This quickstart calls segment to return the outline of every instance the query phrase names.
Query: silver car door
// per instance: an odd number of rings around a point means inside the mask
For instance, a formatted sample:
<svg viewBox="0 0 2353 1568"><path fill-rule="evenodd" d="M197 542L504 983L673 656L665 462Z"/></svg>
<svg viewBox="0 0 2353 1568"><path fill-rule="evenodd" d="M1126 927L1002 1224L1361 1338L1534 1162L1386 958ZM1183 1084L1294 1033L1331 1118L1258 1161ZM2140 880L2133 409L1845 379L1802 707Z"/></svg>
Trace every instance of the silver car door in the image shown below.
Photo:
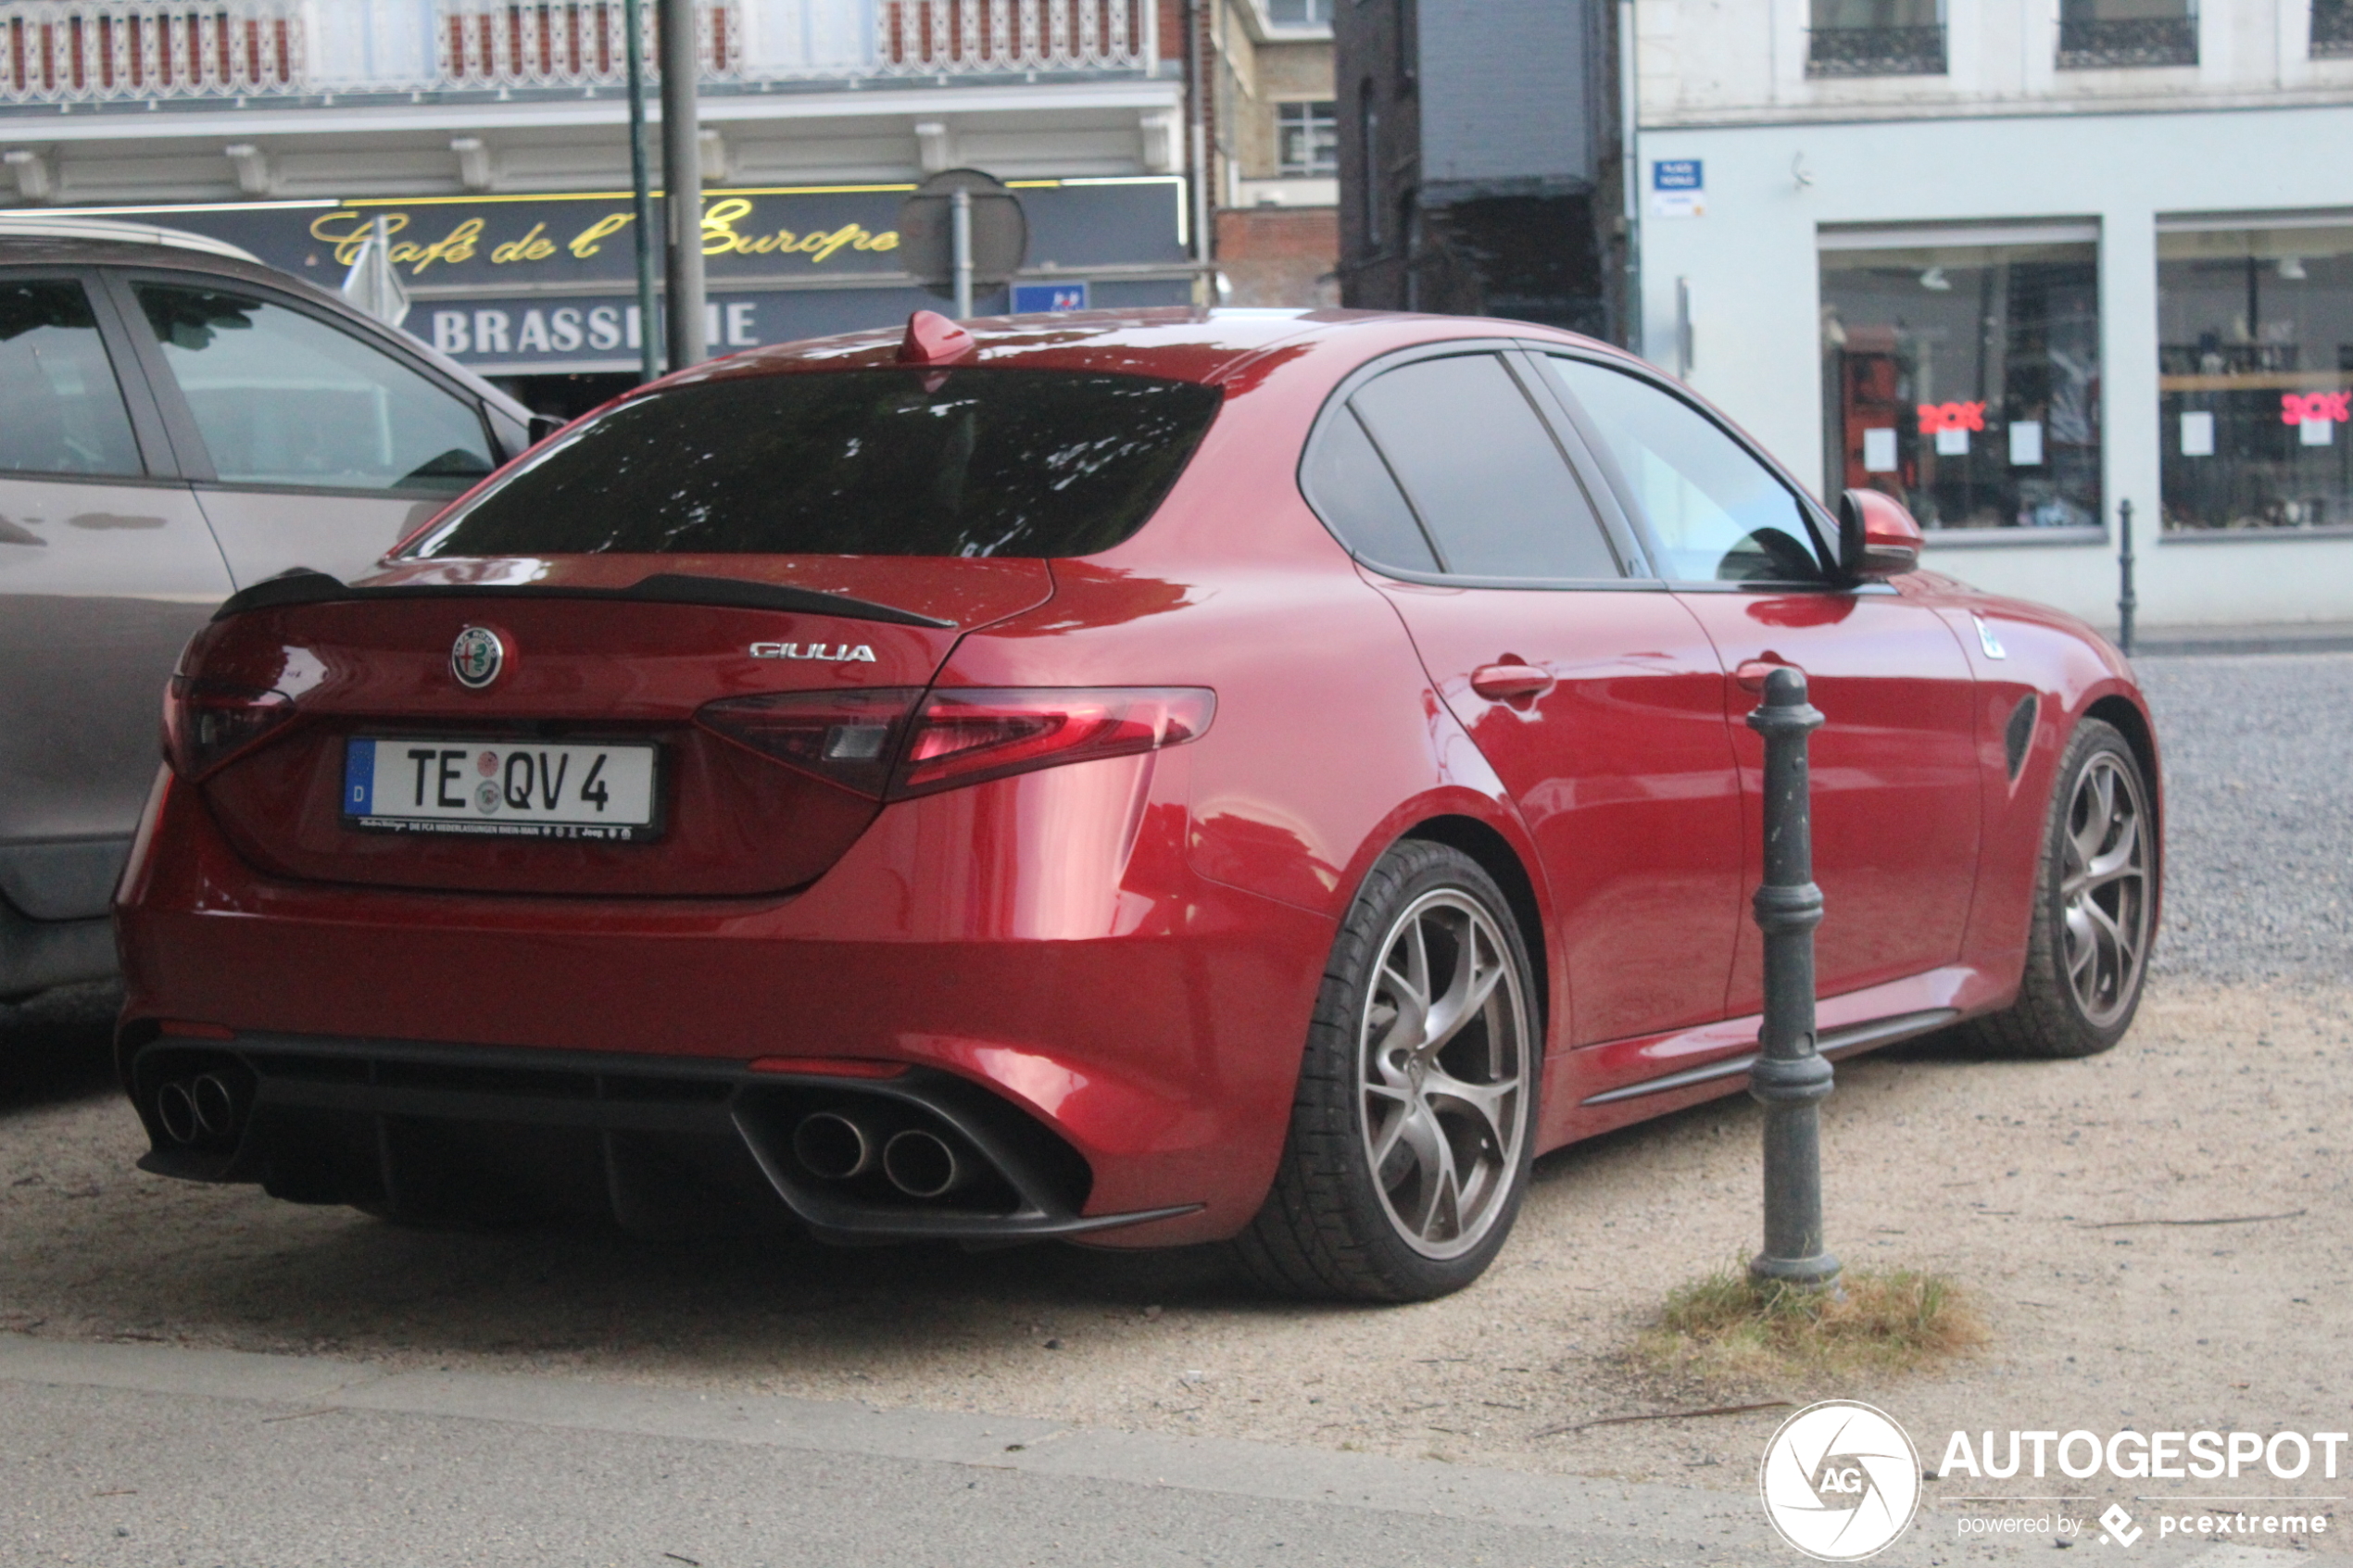
<svg viewBox="0 0 2353 1568"><path fill-rule="evenodd" d="M349 579L365 574L396 541L496 466L495 452L479 402L294 297L220 277L140 273L123 280L123 314L137 327L162 411L182 453L200 452L208 472L192 472L197 495L240 587L297 566Z"/></svg>
<svg viewBox="0 0 2353 1568"><path fill-rule="evenodd" d="M171 457L138 382L119 376L99 320L107 307L90 277L61 270L0 272L0 893L14 914L44 922L104 917L114 879L157 766L160 697L184 642L232 589L227 569L187 484L171 475Z"/></svg>

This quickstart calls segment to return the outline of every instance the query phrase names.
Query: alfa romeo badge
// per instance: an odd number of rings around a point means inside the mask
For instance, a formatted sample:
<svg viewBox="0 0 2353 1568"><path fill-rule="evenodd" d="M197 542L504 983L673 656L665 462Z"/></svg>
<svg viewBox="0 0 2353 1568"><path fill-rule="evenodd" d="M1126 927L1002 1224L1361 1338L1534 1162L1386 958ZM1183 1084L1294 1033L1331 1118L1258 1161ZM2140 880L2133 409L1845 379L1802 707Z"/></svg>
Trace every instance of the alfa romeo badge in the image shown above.
<svg viewBox="0 0 2353 1568"><path fill-rule="evenodd" d="M481 690L496 682L503 668L506 651L499 635L486 628L470 625L459 633L453 646L450 657L450 668L454 678L467 689Z"/></svg>

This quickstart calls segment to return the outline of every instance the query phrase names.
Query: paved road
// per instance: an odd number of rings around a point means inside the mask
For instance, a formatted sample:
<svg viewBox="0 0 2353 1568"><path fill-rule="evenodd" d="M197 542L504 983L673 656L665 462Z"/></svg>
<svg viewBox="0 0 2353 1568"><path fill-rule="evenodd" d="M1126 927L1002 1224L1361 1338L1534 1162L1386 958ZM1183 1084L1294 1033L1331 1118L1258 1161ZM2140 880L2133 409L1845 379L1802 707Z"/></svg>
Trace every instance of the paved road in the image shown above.
<svg viewBox="0 0 2353 1568"><path fill-rule="evenodd" d="M2154 960L2158 971L2227 983L2317 981L2342 985L2353 972L2353 654L2145 659L2136 662L2155 710L2164 754L2169 811L2166 923Z"/></svg>
<svg viewBox="0 0 2353 1568"><path fill-rule="evenodd" d="M773 1398L731 1398L556 1379L381 1371L337 1361L115 1345L69 1345L0 1335L0 1449L9 1454L8 1487L0 1499L0 1550L10 1564L623 1564L650 1568L873 1568L876 1565L1378 1565L1382 1568L1798 1562L1774 1540L1746 1496L1522 1474L1257 1444L1091 1431L1055 1424ZM2024 1548L1957 1545L1952 1520L1931 1507L1878 1562L1898 1565L2009 1559ZM2149 1542L2137 1562L2247 1568L2287 1562L2284 1555Z"/></svg>

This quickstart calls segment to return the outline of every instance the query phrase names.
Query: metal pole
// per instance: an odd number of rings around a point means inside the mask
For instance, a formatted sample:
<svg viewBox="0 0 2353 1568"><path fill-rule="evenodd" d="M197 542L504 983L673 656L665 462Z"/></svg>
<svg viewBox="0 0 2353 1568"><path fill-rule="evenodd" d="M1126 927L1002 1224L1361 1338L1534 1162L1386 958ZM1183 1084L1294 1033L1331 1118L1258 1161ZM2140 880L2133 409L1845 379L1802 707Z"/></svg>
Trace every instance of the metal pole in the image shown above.
<svg viewBox="0 0 2353 1568"><path fill-rule="evenodd" d="M694 0L656 0L662 114L663 181L668 222L667 286L665 319L669 367L673 371L701 362L707 356L704 273L701 245L701 190L697 91L699 66Z"/></svg>
<svg viewBox="0 0 2353 1568"><path fill-rule="evenodd" d="M1638 357L1644 357L1644 322L1642 286L1642 228L1639 136L1639 95L1636 0L1620 0L1618 56L1623 198L1626 224L1624 347Z"/></svg>
<svg viewBox="0 0 2353 1568"><path fill-rule="evenodd" d="M1211 104L1202 46L1200 0L1185 0L1184 19L1187 34L1188 125L1189 151L1191 170L1192 246L1198 275L1205 293L1202 303L1215 305L1214 286L1208 282L1213 256L1211 170L1207 125Z"/></svg>
<svg viewBox="0 0 2353 1568"><path fill-rule="evenodd" d="M1833 1068L1817 1052L1814 931L1822 918L1822 897L1811 879L1809 734L1825 721L1808 702L1806 677L1795 669L1781 666L1767 676L1762 702L1745 721L1764 737L1764 877L1754 897L1754 914L1764 938L1764 1014L1750 1093L1765 1107L1764 1152L1765 1248L1748 1267L1752 1281L1819 1287L1834 1283L1842 1265L1824 1247L1818 1106L1832 1090Z"/></svg>
<svg viewBox="0 0 2353 1568"><path fill-rule="evenodd" d="M2133 504L2129 498L2119 502L2119 561L2120 590L2118 605L2120 615L2119 649L2129 656L2133 650L2134 635L2134 616L2137 605L2133 578L2135 558L2133 549Z"/></svg>
<svg viewBox="0 0 2353 1568"><path fill-rule="evenodd" d="M647 143L647 124L641 0L623 0L629 100L629 131L633 188L635 257L637 300L641 383L656 379L661 371L656 320L653 217Z"/></svg>
<svg viewBox="0 0 2353 1568"><path fill-rule="evenodd" d="M960 320L970 319L973 312L972 203L969 190L960 187L952 192L950 197L953 302L956 318Z"/></svg>

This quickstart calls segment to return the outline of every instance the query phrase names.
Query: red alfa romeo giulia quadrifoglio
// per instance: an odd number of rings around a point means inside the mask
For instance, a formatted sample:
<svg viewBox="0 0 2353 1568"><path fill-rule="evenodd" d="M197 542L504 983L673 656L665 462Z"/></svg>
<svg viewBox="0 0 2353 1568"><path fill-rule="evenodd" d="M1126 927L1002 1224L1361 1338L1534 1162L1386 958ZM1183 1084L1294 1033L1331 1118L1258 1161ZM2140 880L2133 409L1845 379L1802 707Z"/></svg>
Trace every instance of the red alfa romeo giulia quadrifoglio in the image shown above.
<svg viewBox="0 0 2353 1568"><path fill-rule="evenodd" d="M1822 1043L1833 1055L1962 1022L2007 1051L2071 1057L2108 1047L2132 1020L2158 911L2158 756L2148 714L2125 662L2079 622L1918 570L1919 531L1893 500L1854 492L1827 513L1736 429L1635 359L1584 339L1510 322L1366 315L1167 311L947 323L759 350L655 383L571 427L462 497L360 583L296 572L240 593L189 646L168 699L167 752L119 898L128 990L120 1062L161 1172L425 1221L590 1207L647 1230L767 1207L831 1239L1069 1237L1125 1248L1224 1240L1274 1286L1392 1300L1459 1288L1504 1245L1539 1151L1743 1086L1758 1029L1759 740L1743 722L1771 668L1799 667L1828 722L1812 740Z"/></svg>

